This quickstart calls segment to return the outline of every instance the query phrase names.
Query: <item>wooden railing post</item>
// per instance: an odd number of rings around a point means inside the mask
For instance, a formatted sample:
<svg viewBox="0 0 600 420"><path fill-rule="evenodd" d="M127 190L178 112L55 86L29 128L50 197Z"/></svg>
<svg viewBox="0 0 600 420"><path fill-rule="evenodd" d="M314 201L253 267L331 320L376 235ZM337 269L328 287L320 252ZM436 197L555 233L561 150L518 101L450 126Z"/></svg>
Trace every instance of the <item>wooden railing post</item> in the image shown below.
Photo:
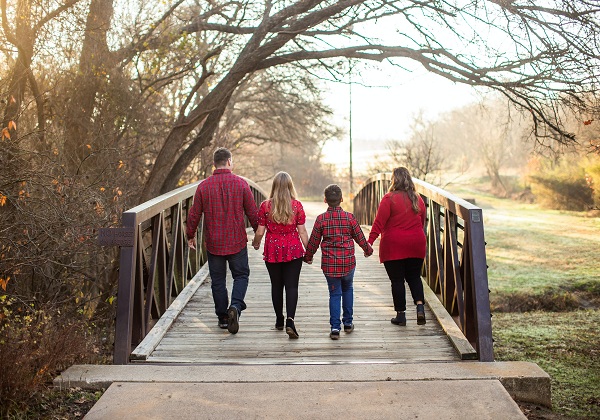
<svg viewBox="0 0 600 420"><path fill-rule="evenodd" d="M131 350L131 346L133 319L133 306L131 303L134 297L135 277L135 253L137 242L137 234L135 234L133 246L122 246L120 250L120 257L119 280L117 296L117 307L115 324L115 333L114 364L127 364ZM136 219L134 214L123 213L122 226L132 228L135 232Z"/></svg>
<svg viewBox="0 0 600 420"><path fill-rule="evenodd" d="M474 302L476 310L477 339L476 346L479 356L479 360L488 362L494 360L491 318L487 271L487 264L485 250L485 245L482 209L471 209L469 214L471 253L471 270L473 274L474 280L480 282L474 291Z"/></svg>

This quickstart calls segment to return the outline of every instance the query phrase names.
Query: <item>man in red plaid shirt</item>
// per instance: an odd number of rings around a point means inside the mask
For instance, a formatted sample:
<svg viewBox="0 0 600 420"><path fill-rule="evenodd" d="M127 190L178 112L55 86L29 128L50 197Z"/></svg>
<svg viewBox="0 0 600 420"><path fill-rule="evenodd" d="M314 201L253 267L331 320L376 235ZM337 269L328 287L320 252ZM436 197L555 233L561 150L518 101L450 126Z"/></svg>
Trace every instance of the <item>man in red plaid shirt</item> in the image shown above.
<svg viewBox="0 0 600 420"><path fill-rule="evenodd" d="M342 321L345 333L350 333L354 330L353 317L353 278L356 265L354 240L362 248L366 257L372 255L373 249L366 239L360 226L352 214L343 210L340 205L343 200L341 188L333 183L324 190L325 201L329 206L326 212L317 216L305 254L305 261L311 264L314 255L320 244L322 256L321 267L328 283L331 332L330 337L335 340L339 339L341 326L340 319L340 304L343 310Z"/></svg>
<svg viewBox="0 0 600 420"><path fill-rule="evenodd" d="M236 334L239 329L239 316L246 307L244 300L248 285L250 272L247 249L247 236L244 215L246 215L255 232L257 228L257 207L248 183L242 178L232 173L233 164L231 152L225 148L218 148L214 153L213 158L215 169L212 175L198 185L188 217L186 232L190 248L196 249L196 231L203 212L205 217L204 226L212 293L219 327L228 329L229 333ZM233 284L230 307L226 279L226 264L228 264L233 278Z"/></svg>

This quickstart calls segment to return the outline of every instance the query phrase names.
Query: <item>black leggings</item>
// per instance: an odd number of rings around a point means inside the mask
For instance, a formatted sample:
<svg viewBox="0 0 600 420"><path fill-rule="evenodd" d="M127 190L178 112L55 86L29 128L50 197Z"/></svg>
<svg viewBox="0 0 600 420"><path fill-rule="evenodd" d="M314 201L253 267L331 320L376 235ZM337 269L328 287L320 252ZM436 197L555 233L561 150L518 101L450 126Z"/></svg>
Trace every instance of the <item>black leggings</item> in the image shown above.
<svg viewBox="0 0 600 420"><path fill-rule="evenodd" d="M303 260L302 257L288 262L276 263L265 262L271 281L271 291L273 307L277 318L283 318L283 293L285 288L286 296L286 307L287 317L294 318L296 310L298 298L298 292L299 278Z"/></svg>
<svg viewBox="0 0 600 420"><path fill-rule="evenodd" d="M391 282L391 287L395 311L402 312L406 310L406 294L404 282L408 283L414 303L418 301L424 302L424 296L423 287L421 279L421 272L423 265L424 259L416 258L409 258L397 260L385 261L384 265Z"/></svg>

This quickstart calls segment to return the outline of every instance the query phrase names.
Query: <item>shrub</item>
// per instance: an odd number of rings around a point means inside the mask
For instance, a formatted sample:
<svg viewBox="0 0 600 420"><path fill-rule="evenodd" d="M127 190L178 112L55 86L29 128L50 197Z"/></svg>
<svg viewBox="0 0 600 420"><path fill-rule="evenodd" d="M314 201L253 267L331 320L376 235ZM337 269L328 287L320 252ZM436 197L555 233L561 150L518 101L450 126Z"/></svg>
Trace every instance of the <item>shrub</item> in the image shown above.
<svg viewBox="0 0 600 420"><path fill-rule="evenodd" d="M536 161L528 178L531 185L531 189L538 203L545 207L558 210L584 211L594 207L594 193L593 182L585 168L586 161L582 159L563 156L558 162L544 161Z"/></svg>
<svg viewBox="0 0 600 420"><path fill-rule="evenodd" d="M38 390L53 379L60 371L75 363L90 360L99 350L89 332L90 328L83 317L76 313L63 313L55 307L38 308L2 294L0 301L0 418L4 418L12 412L17 412L25 407L29 398Z"/></svg>
<svg viewBox="0 0 600 420"><path fill-rule="evenodd" d="M600 156L591 156L586 160L585 167L585 176L586 182L592 191L594 206L596 209L600 209Z"/></svg>

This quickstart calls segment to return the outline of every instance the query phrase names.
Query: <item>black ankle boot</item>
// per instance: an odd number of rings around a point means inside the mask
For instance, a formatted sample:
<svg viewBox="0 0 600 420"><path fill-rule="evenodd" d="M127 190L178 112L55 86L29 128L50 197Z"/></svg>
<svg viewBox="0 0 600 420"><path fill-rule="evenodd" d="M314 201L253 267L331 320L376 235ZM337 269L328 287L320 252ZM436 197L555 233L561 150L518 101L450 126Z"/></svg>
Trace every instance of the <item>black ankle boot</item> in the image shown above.
<svg viewBox="0 0 600 420"><path fill-rule="evenodd" d="M280 331L284 329L284 317L282 316L280 317L276 317L275 329L280 330Z"/></svg>
<svg viewBox="0 0 600 420"><path fill-rule="evenodd" d="M295 328L294 320L291 318L287 318L286 323L286 332L291 339L295 339L299 338L299 335Z"/></svg>
<svg viewBox="0 0 600 420"><path fill-rule="evenodd" d="M417 324L420 325L424 325L426 324L426 320L424 308L424 304L420 303L422 304L417 304Z"/></svg>
<svg viewBox="0 0 600 420"><path fill-rule="evenodd" d="M391 323L397 325L404 326L406 325L406 321L405 312L401 312L397 311L397 313L396 317L391 319Z"/></svg>

